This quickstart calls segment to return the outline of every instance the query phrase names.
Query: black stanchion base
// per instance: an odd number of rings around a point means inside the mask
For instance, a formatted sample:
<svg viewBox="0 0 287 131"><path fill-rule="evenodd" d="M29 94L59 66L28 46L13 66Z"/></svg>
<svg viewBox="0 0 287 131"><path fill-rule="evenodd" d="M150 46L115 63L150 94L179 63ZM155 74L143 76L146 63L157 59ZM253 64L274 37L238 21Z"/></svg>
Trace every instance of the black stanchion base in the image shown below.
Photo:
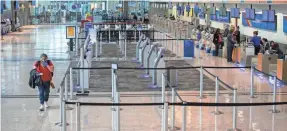
<svg viewBox="0 0 287 131"><path fill-rule="evenodd" d="M220 111L219 111L212 111L211 113L214 115L220 115L224 113Z"/></svg>
<svg viewBox="0 0 287 131"><path fill-rule="evenodd" d="M205 99L207 97L205 96L197 96L198 99Z"/></svg>
<svg viewBox="0 0 287 131"><path fill-rule="evenodd" d="M258 97L253 95L251 96L249 97L251 98L256 98Z"/></svg>
<svg viewBox="0 0 287 131"><path fill-rule="evenodd" d="M180 131L182 129L180 127L176 127L172 128L173 127L168 127L169 129L169 131Z"/></svg>
<svg viewBox="0 0 287 131"><path fill-rule="evenodd" d="M275 109L275 110L272 109L268 111L271 113L280 113L280 111Z"/></svg>
<svg viewBox="0 0 287 131"><path fill-rule="evenodd" d="M55 123L56 126L62 126L64 125L60 122ZM66 123L66 126L69 126L69 123Z"/></svg>
<svg viewBox="0 0 287 131"><path fill-rule="evenodd" d="M226 131L242 131L242 130L235 128L237 129L229 129Z"/></svg>
<svg viewBox="0 0 287 131"><path fill-rule="evenodd" d="M83 91L77 91L76 97L77 96L88 96L89 95L89 91L84 91L84 93L81 92Z"/></svg>

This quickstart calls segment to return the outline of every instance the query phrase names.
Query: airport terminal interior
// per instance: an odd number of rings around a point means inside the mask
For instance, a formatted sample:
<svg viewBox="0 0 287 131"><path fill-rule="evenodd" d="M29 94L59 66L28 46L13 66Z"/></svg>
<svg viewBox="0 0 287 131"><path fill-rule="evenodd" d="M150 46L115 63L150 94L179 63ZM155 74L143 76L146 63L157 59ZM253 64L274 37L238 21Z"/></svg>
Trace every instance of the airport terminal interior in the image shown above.
<svg viewBox="0 0 287 131"><path fill-rule="evenodd" d="M132 1L120 0L1 0L1 42L0 46L1 114L1 131L287 131L287 1L281 0L140 0Z"/></svg>

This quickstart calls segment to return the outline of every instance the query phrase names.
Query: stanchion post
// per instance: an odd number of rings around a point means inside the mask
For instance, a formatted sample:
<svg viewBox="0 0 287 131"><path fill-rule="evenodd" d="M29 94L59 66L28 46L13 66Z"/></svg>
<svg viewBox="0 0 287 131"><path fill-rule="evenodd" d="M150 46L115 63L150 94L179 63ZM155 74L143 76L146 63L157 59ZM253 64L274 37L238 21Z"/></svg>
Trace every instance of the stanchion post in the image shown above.
<svg viewBox="0 0 287 131"><path fill-rule="evenodd" d="M216 83L215 90L215 103L218 103L219 101L219 86L218 79L220 78L216 77L215 80L215 85ZM222 112L218 111L218 106L216 106L215 109L216 110L212 112L212 114L217 115L224 114Z"/></svg>
<svg viewBox="0 0 287 131"><path fill-rule="evenodd" d="M254 68L255 68L252 64L251 69L251 76L250 80L251 78L251 83L250 94L250 98L256 98L256 96L254 96Z"/></svg>
<svg viewBox="0 0 287 131"><path fill-rule="evenodd" d="M182 107L182 131L186 131L186 106L187 102L184 101Z"/></svg>
<svg viewBox="0 0 287 131"><path fill-rule="evenodd" d="M120 131L120 106L116 106L116 128L117 126L116 131ZM121 102L119 102L120 100L120 96L119 92L116 92L116 102L119 103Z"/></svg>
<svg viewBox="0 0 287 131"><path fill-rule="evenodd" d="M80 30L79 33L76 33L75 40L76 38L76 44L75 42L76 46L75 44L76 51L75 49L76 55L77 57L78 55L78 50L79 44L78 46L79 41L78 36L80 34ZM75 31L77 32L77 30ZM77 27L77 26L76 25L76 27Z"/></svg>
<svg viewBox="0 0 287 131"><path fill-rule="evenodd" d="M102 54L102 31L100 34L100 54Z"/></svg>
<svg viewBox="0 0 287 131"><path fill-rule="evenodd" d="M59 98L60 104L60 115L61 113L60 118L60 122L55 123L55 125L62 126L63 124L63 114L62 116L63 110L63 103L62 105L63 99L63 90L61 85L60 87L60 100Z"/></svg>
<svg viewBox="0 0 287 131"><path fill-rule="evenodd" d="M95 47L96 45L95 50L95 57L98 58L98 40L96 40L96 42Z"/></svg>
<svg viewBox="0 0 287 131"><path fill-rule="evenodd" d="M174 130L175 128L175 107L176 106L172 105L172 115L171 113L172 117L171 115L171 122L172 120L171 125L171 129ZM172 88L172 94L171 92L172 96L172 103L175 103L176 101L175 92L175 88Z"/></svg>
<svg viewBox="0 0 287 131"><path fill-rule="evenodd" d="M161 131L168 131L168 103L166 102L164 103L163 116L163 130Z"/></svg>
<svg viewBox="0 0 287 131"><path fill-rule="evenodd" d="M66 103L62 98L61 102L62 106L62 112L64 113L61 114L63 118L62 129L62 131L66 131L67 129L66 116L66 111L65 106L66 108Z"/></svg>
<svg viewBox="0 0 287 131"><path fill-rule="evenodd" d="M203 68L201 64L200 69L200 90L198 98L201 99L203 99L207 97L203 96Z"/></svg>
<svg viewBox="0 0 287 131"><path fill-rule="evenodd" d="M273 90L273 97L272 95L273 99L273 103L276 103L276 99L277 91L276 92L277 86L277 79L276 75L274 75L274 79ZM269 111L272 113L280 113L280 111L276 109L276 105L273 105L272 109Z"/></svg>
<svg viewBox="0 0 287 131"><path fill-rule="evenodd" d="M124 57L127 58L127 39L126 41L127 38L125 36L125 50L124 48L125 52Z"/></svg>
<svg viewBox="0 0 287 131"><path fill-rule="evenodd" d="M81 120L80 115L81 111L80 110L80 104L78 101L76 104L76 131L80 131L81 129L81 123L80 118Z"/></svg>
<svg viewBox="0 0 287 131"><path fill-rule="evenodd" d="M165 99L165 87L166 85L164 73L162 73L162 103L166 102Z"/></svg>
<svg viewBox="0 0 287 131"><path fill-rule="evenodd" d="M71 66L70 71L70 100L75 100L75 98L73 96L73 69Z"/></svg>
<svg viewBox="0 0 287 131"><path fill-rule="evenodd" d="M237 129L237 107L235 106L233 106L233 110L232 115L233 113L232 118L233 116L232 120L233 118L232 122L233 124L232 125L232 129L229 129L229 131L239 131L241 130ZM233 103L237 103L237 89L234 89L233 92Z"/></svg>
<svg viewBox="0 0 287 131"><path fill-rule="evenodd" d="M83 83L81 84L80 85L81 89L81 93L85 94L84 93L84 70L82 69L80 70L81 74L80 72L81 76L80 74L80 83ZM80 57L80 63L81 63L80 67L83 68L84 68L84 47L82 47L80 53L81 51L82 57L81 59Z"/></svg>
<svg viewBox="0 0 287 131"><path fill-rule="evenodd" d="M178 38L175 39L177 39L176 42L175 47L176 45L176 56L179 57L178 50Z"/></svg>

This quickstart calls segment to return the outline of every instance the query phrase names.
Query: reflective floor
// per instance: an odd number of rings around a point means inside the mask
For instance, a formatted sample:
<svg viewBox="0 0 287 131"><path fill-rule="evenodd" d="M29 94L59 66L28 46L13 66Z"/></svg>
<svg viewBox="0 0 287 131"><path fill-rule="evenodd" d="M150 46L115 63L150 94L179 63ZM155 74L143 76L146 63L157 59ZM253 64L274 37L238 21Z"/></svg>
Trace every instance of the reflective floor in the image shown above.
<svg viewBox="0 0 287 131"><path fill-rule="evenodd" d="M55 76L53 79L56 86L59 86L64 74L67 69L69 61L68 49L65 31L65 26L26 26L22 32L16 32L4 37L1 43L2 52L1 53L1 93L2 97L1 104L1 130L6 131L60 131L59 127L54 124L60 121L59 100L57 94L56 89L51 91L51 99L49 100L50 108L43 112L38 112L39 102L37 95L37 89L31 89L28 85L28 81L29 73L35 61L38 60L41 53L47 53L49 57L53 62L55 66ZM245 131L285 131L287 120L287 106L276 106L281 112L277 114L268 113L272 106L249 107L238 107L237 118L238 129ZM238 102L272 102L272 85L267 78L255 77L255 91L257 98L253 99L249 99L250 87L250 70L232 69L207 69L212 73L218 76L221 80L238 89ZM214 107L187 107L187 131L223 131L232 128L232 107L221 107L217 108L224 113L215 117L211 112L214 111ZM161 131L161 110L158 106L152 107L145 107L122 107L120 118L121 118L121 131ZM101 107L83 106L81 109L81 127L83 131L111 131L111 111L110 107ZM160 102L161 98L159 96L160 92L138 92L136 93L130 92L128 93L121 93L121 102ZM204 92L207 98L200 101L197 97L198 91L179 91L180 96L184 101L197 102L214 102L214 98L213 91ZM201 64L208 66L235 66L231 63L227 63L225 59L212 56L200 51L202 57ZM110 102L110 93L93 93L89 98L79 98L79 101L92 102ZM67 112L67 122L69 123L68 130L75 131L76 113L75 109ZM226 103L231 103L233 99L232 91L226 90L220 92L219 102ZM278 88L277 101L287 101L287 85ZM176 127L181 128L182 118L182 112L181 107L176 107L175 118ZM185 59L190 65L199 65L200 61L197 58L193 59ZM169 112L169 125L171 125L171 106ZM169 95L166 100L171 101L171 97ZM197 48L195 54L199 54ZM68 106L75 108L73 104Z"/></svg>

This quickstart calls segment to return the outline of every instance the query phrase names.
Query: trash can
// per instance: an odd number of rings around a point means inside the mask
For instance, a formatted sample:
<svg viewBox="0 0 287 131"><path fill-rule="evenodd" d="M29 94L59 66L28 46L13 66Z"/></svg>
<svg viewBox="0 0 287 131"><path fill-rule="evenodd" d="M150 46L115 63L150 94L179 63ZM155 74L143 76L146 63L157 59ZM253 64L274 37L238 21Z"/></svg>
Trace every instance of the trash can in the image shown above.
<svg viewBox="0 0 287 131"><path fill-rule="evenodd" d="M167 79L169 83L169 86L167 87L177 87L177 82L178 78L177 80L178 73L177 75L177 69L167 69ZM171 66L170 68L176 68L172 66Z"/></svg>

